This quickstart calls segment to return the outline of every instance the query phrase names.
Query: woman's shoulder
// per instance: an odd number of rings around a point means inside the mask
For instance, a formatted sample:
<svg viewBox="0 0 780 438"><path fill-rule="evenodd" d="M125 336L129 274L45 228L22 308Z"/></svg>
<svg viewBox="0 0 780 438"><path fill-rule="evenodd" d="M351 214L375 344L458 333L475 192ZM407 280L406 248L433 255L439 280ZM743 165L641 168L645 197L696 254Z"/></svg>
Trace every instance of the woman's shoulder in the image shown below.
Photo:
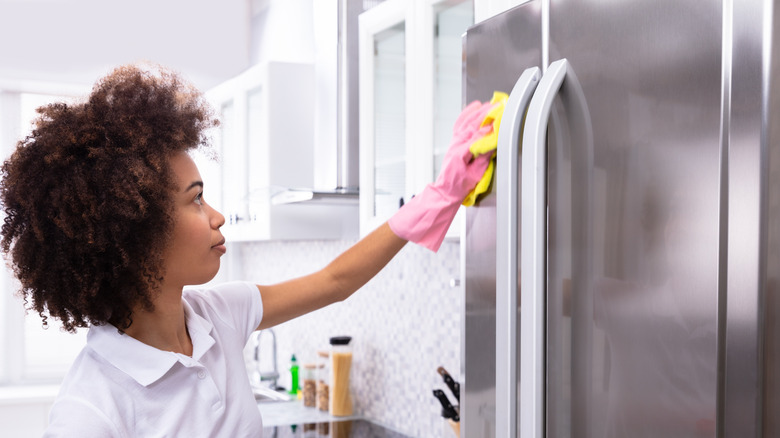
<svg viewBox="0 0 780 438"><path fill-rule="evenodd" d="M44 437L66 436L99 437L128 436L119 430L117 420L127 416L133 409L132 403L127 403L129 397L127 389L122 387L121 377L113 374L113 367L105 363L103 358L88 346L79 355L63 381L58 395L50 411L49 418L50 423Z"/></svg>
<svg viewBox="0 0 780 438"><path fill-rule="evenodd" d="M67 437L76 436L88 438L93 437L119 437L128 436L126 432L119 429L116 422L112 420L112 413L106 411L106 406L97 405L94 400L73 394L62 394L54 403L49 414L49 424L44 434L44 438L57 437Z"/></svg>
<svg viewBox="0 0 780 438"><path fill-rule="evenodd" d="M258 287L252 283L240 281L234 281L201 288L186 288L183 292L182 298L200 315L205 317L204 312L216 311L218 313L222 313L227 312L232 313L237 310L247 308L247 306L258 307L260 299Z"/></svg>
<svg viewBox="0 0 780 438"><path fill-rule="evenodd" d="M235 295L246 295L259 293L257 286L250 282L242 281L232 281L211 285L207 285L196 287L188 287L183 290L183 298L191 302L195 301L200 302L218 301L226 296Z"/></svg>
<svg viewBox="0 0 780 438"><path fill-rule="evenodd" d="M63 401L85 405L105 406L107 400L119 401L129 394L128 385L134 382L131 377L111 364L112 363L100 354L88 343L74 361L69 371L63 380L55 403Z"/></svg>
<svg viewBox="0 0 780 438"><path fill-rule="evenodd" d="M184 302L189 306L194 313L214 324L227 326L248 336L258 325L262 316L262 302L259 290L255 284L248 282L230 282L204 288L185 289L182 297Z"/></svg>

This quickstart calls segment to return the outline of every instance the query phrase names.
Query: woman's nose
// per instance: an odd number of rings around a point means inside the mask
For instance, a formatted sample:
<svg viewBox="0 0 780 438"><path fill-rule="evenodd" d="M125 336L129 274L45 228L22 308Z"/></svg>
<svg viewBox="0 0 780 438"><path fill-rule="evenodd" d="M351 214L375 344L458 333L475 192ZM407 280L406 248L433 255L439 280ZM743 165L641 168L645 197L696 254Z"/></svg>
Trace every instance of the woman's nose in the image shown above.
<svg viewBox="0 0 780 438"><path fill-rule="evenodd" d="M220 212L215 209L210 207L211 209L211 224L213 228L217 229L224 225L225 223L225 217Z"/></svg>

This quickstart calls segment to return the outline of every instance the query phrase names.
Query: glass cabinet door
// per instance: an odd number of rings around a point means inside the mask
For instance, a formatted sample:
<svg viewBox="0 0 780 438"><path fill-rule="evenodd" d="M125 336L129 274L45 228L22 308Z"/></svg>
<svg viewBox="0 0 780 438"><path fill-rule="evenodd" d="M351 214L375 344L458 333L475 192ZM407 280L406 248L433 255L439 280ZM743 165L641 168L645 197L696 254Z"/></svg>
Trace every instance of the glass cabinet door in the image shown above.
<svg viewBox="0 0 780 438"><path fill-rule="evenodd" d="M434 143L433 179L439 174L442 161L451 141L453 125L465 102L461 102L462 97L462 36L468 27L474 24L474 4L472 0L459 2L436 0L433 4L433 31L434 35L433 48L433 145Z"/></svg>
<svg viewBox="0 0 780 438"><path fill-rule="evenodd" d="M405 94L406 86L405 63L405 23L399 23L377 34L374 39L374 109L373 114L374 128L374 216L381 218L387 218L400 207L406 188L406 144L405 140L406 128L406 103Z"/></svg>
<svg viewBox="0 0 780 438"><path fill-rule="evenodd" d="M265 86L259 85L247 91L246 96L246 110L248 122L246 131L247 141L246 165L251 167L250 163L262 163L267 160L270 155L268 142L266 136L268 129L268 110L266 106ZM270 182L269 172L252 172L248 167L246 176L248 208L248 221L264 228L264 232L268 232L269 222L258 220L270 216L270 206L267 199Z"/></svg>
<svg viewBox="0 0 780 438"><path fill-rule="evenodd" d="M408 172L407 159L407 48L407 14L408 4L406 0L388 0L364 12L359 19L360 139L360 212L361 234L365 235L391 216L399 208L407 191Z"/></svg>
<svg viewBox="0 0 780 438"><path fill-rule="evenodd" d="M474 0L427 0L423 1L387 0L361 14L359 19L360 109L360 208L361 234L365 235L391 216L407 200L435 179L452 137L452 127L462 107L462 35L474 22Z"/></svg>
<svg viewBox="0 0 780 438"><path fill-rule="evenodd" d="M414 116L419 134L411 137L420 144L414 145L421 158L418 160L416 188L420 189L426 184L435 180L441 169L442 162L451 142L454 122L466 103L462 100L463 52L462 36L468 28L474 24L474 0L430 0L424 4L419 5L420 10L417 14L421 29L417 36L424 44L420 44L419 69L423 72L419 77L419 95L427 97L425 104L415 106L421 113ZM458 238L460 234L461 224L465 215L461 208L447 233L446 238Z"/></svg>
<svg viewBox="0 0 780 438"><path fill-rule="evenodd" d="M234 224L246 219L246 190L245 153L244 140L241 136L240 122L236 109L236 105L234 99L220 104L220 116L221 120L219 149L224 165L222 176L221 186L224 190L222 194L222 208L228 224Z"/></svg>

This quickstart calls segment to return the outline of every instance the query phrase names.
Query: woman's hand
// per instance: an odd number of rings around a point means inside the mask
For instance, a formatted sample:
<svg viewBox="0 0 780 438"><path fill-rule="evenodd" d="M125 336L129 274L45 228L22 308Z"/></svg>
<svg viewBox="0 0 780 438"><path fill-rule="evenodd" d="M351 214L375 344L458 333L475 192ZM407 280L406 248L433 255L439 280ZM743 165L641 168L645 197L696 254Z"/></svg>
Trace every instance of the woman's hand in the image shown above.
<svg viewBox="0 0 780 438"><path fill-rule="evenodd" d="M452 142L444 158L441 171L436 181L428 186L419 194L415 196L387 221L393 232L403 239L417 243L433 251L438 250L461 203L481 179L492 158L492 152L475 157L469 147L477 140L491 133L493 129L492 124L481 126L483 120L494 105L475 101L468 105L461 113L455 123Z"/></svg>

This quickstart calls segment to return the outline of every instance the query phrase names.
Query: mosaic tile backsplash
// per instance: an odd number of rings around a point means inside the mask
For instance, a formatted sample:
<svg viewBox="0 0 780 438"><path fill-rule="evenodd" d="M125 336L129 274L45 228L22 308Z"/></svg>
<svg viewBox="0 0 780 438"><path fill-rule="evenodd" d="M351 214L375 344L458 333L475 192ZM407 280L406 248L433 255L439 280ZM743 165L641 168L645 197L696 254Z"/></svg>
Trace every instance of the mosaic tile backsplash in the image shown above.
<svg viewBox="0 0 780 438"><path fill-rule="evenodd" d="M355 414L365 417L406 434L417 437L453 437L453 433L441 415L441 406L431 393L438 387L449 393L437 371L438 366L444 366L456 380L460 380L460 322L463 297L462 288L451 281L460 277L459 242L446 240L437 254L410 243L372 280L348 299L274 327L277 339L278 364L283 384L291 356L295 354L299 364L316 361L316 350L327 349L330 336L352 335L353 359L351 377ZM234 259L240 267L232 273L246 280L264 284L275 283L311 273L323 267L353 243L344 241L265 241L235 244L232 251L239 251L240 256Z"/></svg>

